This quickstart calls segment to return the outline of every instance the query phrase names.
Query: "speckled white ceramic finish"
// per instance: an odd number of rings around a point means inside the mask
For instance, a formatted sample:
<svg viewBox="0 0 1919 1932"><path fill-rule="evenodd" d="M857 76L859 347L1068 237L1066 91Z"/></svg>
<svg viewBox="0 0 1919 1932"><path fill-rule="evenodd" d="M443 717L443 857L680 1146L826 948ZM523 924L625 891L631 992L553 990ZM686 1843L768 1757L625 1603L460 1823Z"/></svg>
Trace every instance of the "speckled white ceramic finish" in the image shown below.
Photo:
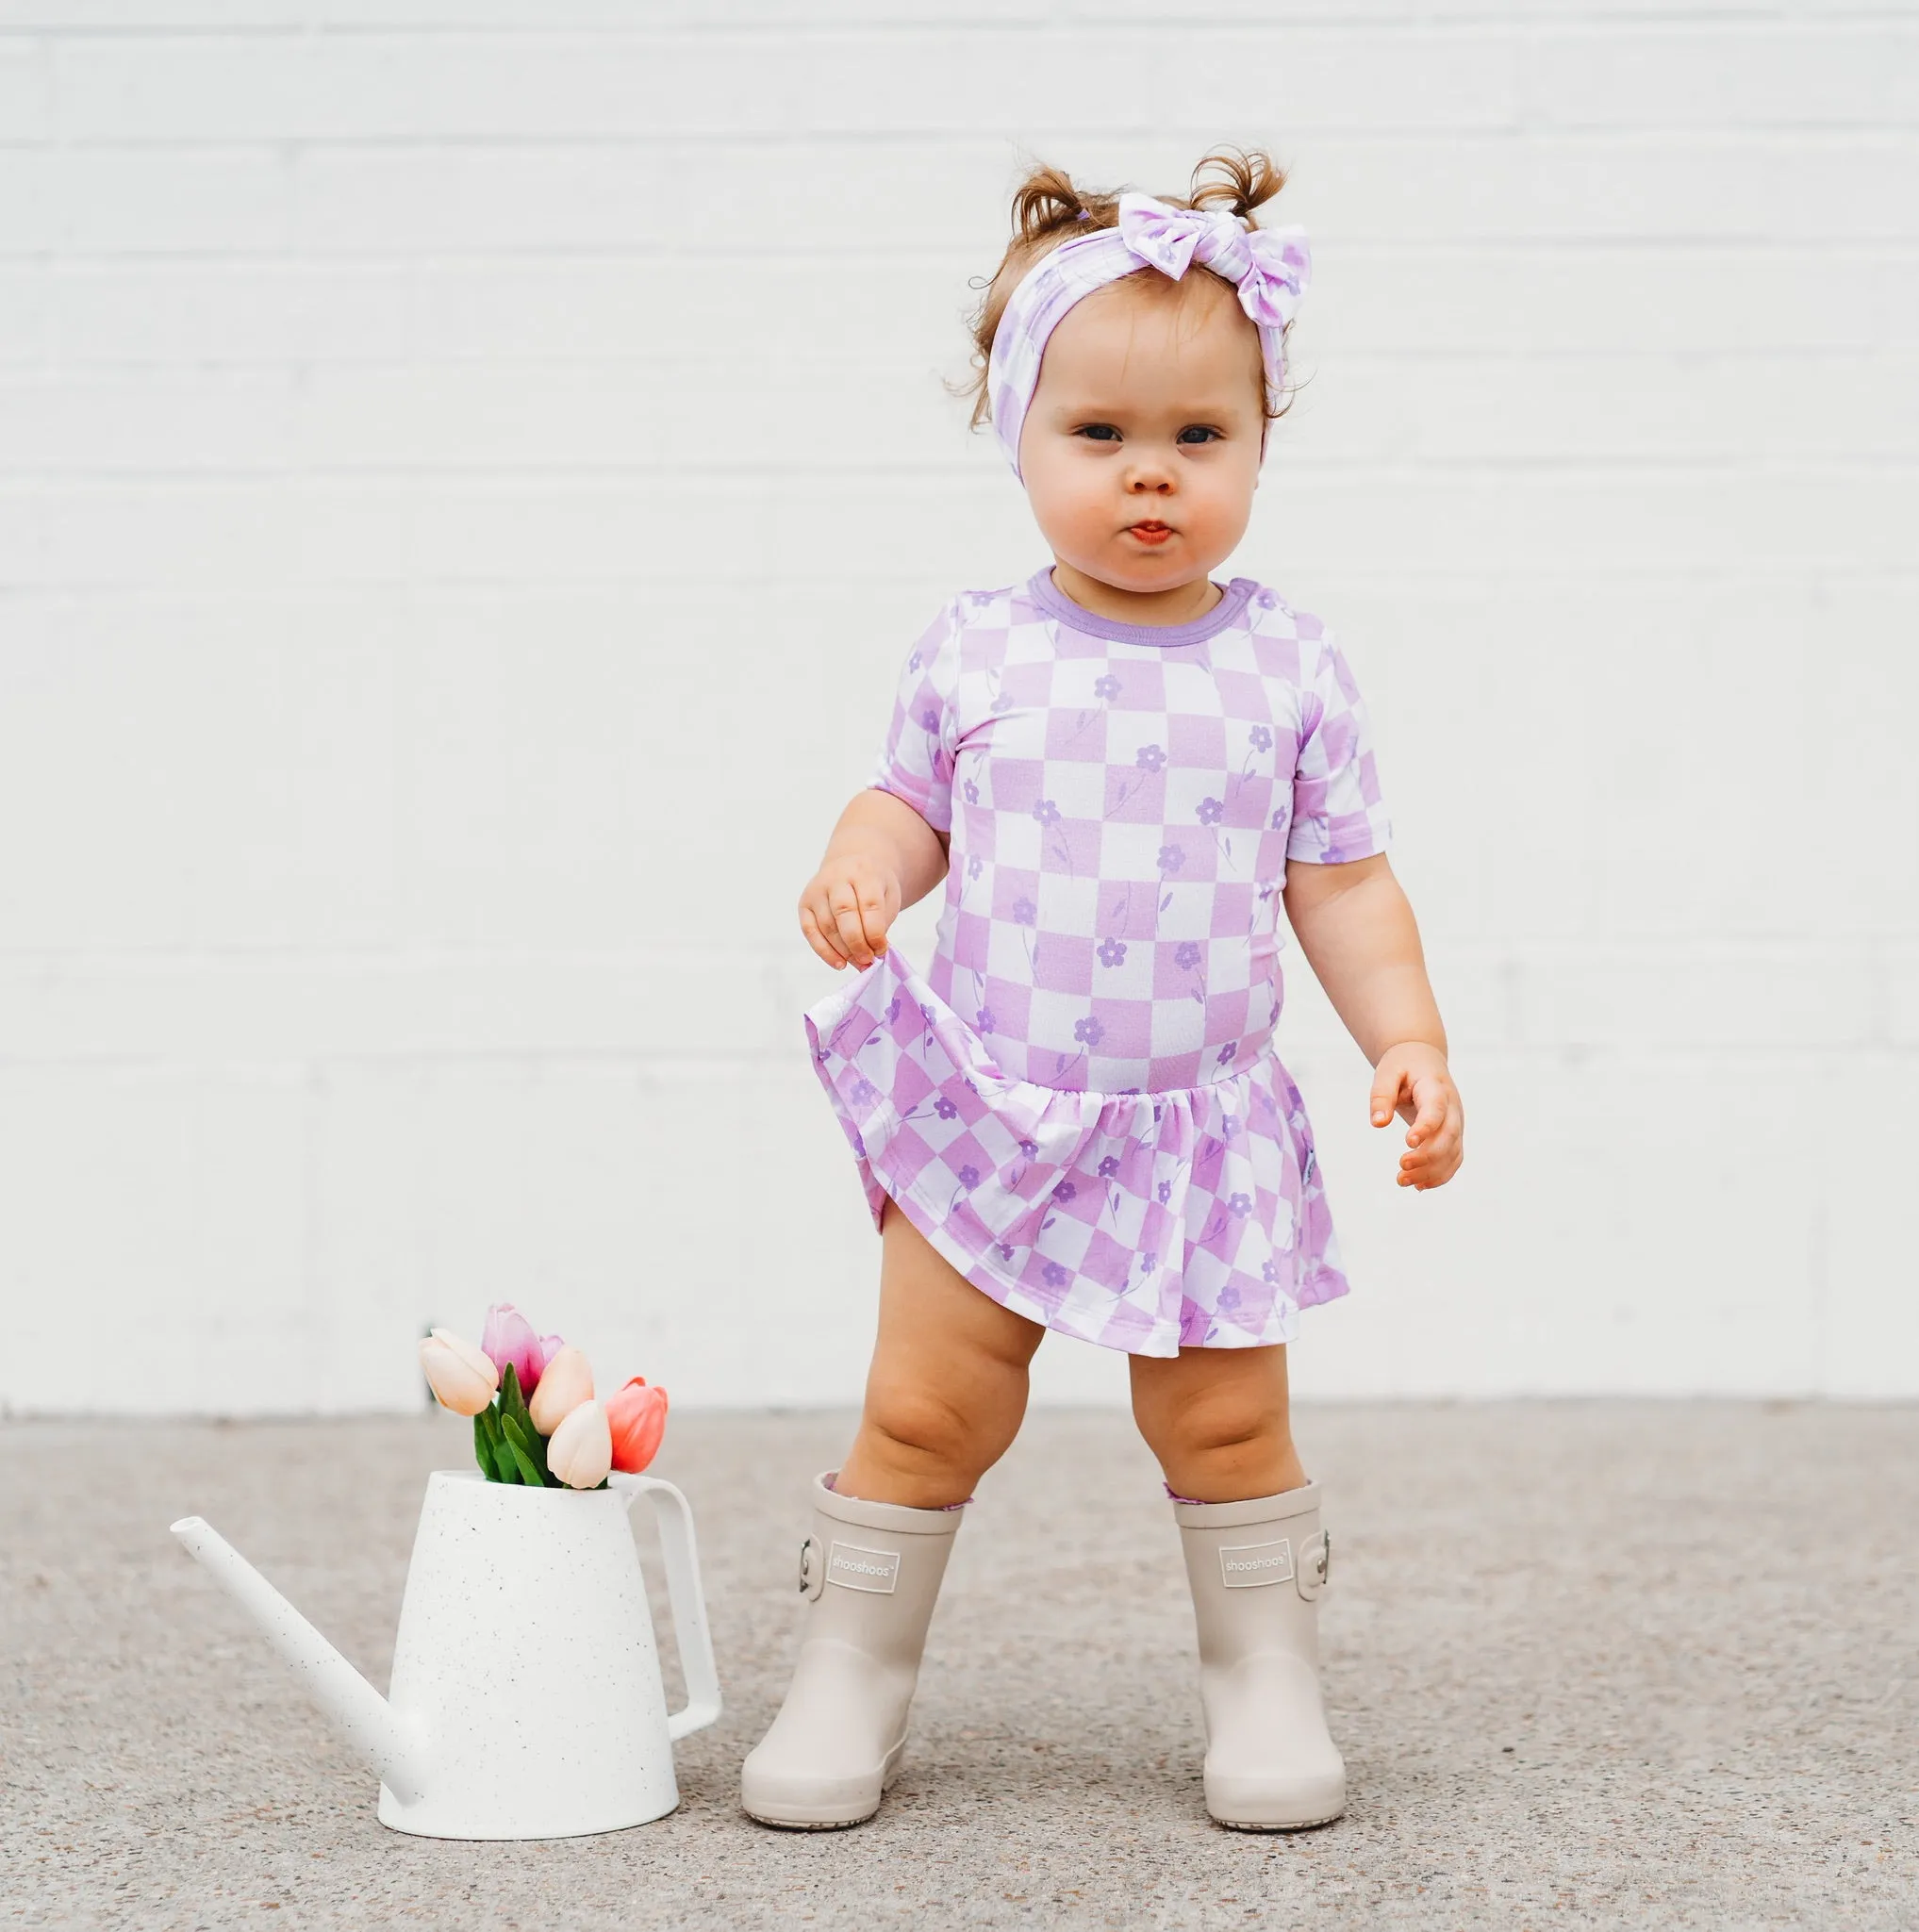
<svg viewBox="0 0 1919 1932"><path fill-rule="evenodd" d="M250 1611L383 1781L378 1815L389 1826L416 1835L482 1840L565 1837L623 1828L664 1816L678 1804L670 1742L717 1719L720 1704L689 1510L676 1487L653 1478L615 1474L607 1491L535 1490L485 1481L476 1471L438 1471L429 1477L402 1608L387 1705L309 1626L199 1519L186 1519L174 1531ZM627 1515L632 1502L643 1494L655 1505L689 1699L683 1710L668 1715L648 1600Z"/></svg>

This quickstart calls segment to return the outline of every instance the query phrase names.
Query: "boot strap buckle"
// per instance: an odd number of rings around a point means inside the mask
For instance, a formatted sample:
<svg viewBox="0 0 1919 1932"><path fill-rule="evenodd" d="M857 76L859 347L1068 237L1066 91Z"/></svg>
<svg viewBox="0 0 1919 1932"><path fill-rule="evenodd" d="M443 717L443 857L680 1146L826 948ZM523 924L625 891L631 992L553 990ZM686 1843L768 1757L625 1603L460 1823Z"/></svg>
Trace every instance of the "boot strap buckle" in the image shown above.
<svg viewBox="0 0 1919 1932"><path fill-rule="evenodd" d="M823 1551L818 1538L809 1534L801 1544L798 1587L802 1596L809 1600L818 1599L824 1587L826 1568Z"/></svg>
<svg viewBox="0 0 1919 1932"><path fill-rule="evenodd" d="M1328 1583L1330 1576L1331 1535L1322 1530L1301 1546L1295 1583L1301 1598L1309 1602L1315 1599Z"/></svg>

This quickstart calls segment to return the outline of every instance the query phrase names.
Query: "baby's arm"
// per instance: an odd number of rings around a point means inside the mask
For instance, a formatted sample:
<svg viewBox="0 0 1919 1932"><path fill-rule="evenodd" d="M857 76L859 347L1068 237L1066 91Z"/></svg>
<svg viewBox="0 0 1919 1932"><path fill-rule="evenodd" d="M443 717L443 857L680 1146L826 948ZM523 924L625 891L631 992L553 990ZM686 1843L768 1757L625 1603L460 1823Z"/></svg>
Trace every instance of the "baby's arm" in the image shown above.
<svg viewBox="0 0 1919 1932"><path fill-rule="evenodd" d="M871 785L854 796L838 819L819 867L800 896L799 914L802 933L815 952L830 966L866 967L886 949L886 932L901 910L927 895L947 871L947 841L914 808L885 789Z"/></svg>
<svg viewBox="0 0 1919 1932"><path fill-rule="evenodd" d="M1376 1070L1370 1097L1372 1125L1383 1128L1397 1113L1410 1123L1398 1182L1420 1190L1442 1185L1455 1174L1463 1159L1463 1106L1447 1064L1447 1037L1427 975L1413 910L1382 853L1340 864L1289 863L1283 900L1299 944L1344 1023Z"/></svg>

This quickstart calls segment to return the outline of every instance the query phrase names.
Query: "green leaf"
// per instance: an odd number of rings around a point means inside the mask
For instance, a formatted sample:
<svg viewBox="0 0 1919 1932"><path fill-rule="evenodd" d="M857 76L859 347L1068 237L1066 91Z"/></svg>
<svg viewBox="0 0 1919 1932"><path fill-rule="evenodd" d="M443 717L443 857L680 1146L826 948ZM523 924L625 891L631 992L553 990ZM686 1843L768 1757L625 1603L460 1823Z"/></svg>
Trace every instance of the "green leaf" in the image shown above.
<svg viewBox="0 0 1919 1932"><path fill-rule="evenodd" d="M498 1411L489 1406L475 1416L476 1427L484 1436L485 1449L480 1459L488 1481L518 1483L518 1472L501 1434Z"/></svg>
<svg viewBox="0 0 1919 1932"><path fill-rule="evenodd" d="M545 1486L537 1468L516 1443L509 1443L509 1450L518 1467L521 1483L525 1486L541 1487Z"/></svg>
<svg viewBox="0 0 1919 1932"><path fill-rule="evenodd" d="M521 1450L531 1459L543 1483L547 1481L546 1441L533 1422L524 1397L521 1391L516 1372L510 1363L504 1372L501 1395L501 1412L503 1422L509 1417L518 1423L521 1434Z"/></svg>
<svg viewBox="0 0 1919 1932"><path fill-rule="evenodd" d="M536 1431L532 1431L530 1423L523 1428L519 1421L510 1415L502 1418L503 1434L520 1473L520 1479L528 1486L547 1487L548 1478L529 1445L529 1430L533 1443L539 1440Z"/></svg>
<svg viewBox="0 0 1919 1932"><path fill-rule="evenodd" d="M474 1454L475 1460L485 1478L489 1481L497 1479L488 1430L484 1419L488 1412L483 1410L473 1415Z"/></svg>

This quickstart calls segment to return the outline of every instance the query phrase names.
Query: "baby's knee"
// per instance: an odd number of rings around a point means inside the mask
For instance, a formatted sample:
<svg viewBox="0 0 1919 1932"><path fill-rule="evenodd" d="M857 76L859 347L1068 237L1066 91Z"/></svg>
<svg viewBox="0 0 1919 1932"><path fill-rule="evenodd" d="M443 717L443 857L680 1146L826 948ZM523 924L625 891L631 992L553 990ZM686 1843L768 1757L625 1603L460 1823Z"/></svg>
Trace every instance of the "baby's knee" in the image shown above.
<svg viewBox="0 0 1919 1932"><path fill-rule="evenodd" d="M1181 1402L1134 1402L1135 1419L1146 1441L1164 1464L1238 1466L1249 1457L1290 1450L1291 1439L1286 1406L1252 1390L1216 1389Z"/></svg>
<svg viewBox="0 0 1919 1932"><path fill-rule="evenodd" d="M987 1419L972 1413L937 1391L908 1383L869 1386L862 1422L889 1461L964 1473L994 1459L993 1445L986 1440L993 1432Z"/></svg>

